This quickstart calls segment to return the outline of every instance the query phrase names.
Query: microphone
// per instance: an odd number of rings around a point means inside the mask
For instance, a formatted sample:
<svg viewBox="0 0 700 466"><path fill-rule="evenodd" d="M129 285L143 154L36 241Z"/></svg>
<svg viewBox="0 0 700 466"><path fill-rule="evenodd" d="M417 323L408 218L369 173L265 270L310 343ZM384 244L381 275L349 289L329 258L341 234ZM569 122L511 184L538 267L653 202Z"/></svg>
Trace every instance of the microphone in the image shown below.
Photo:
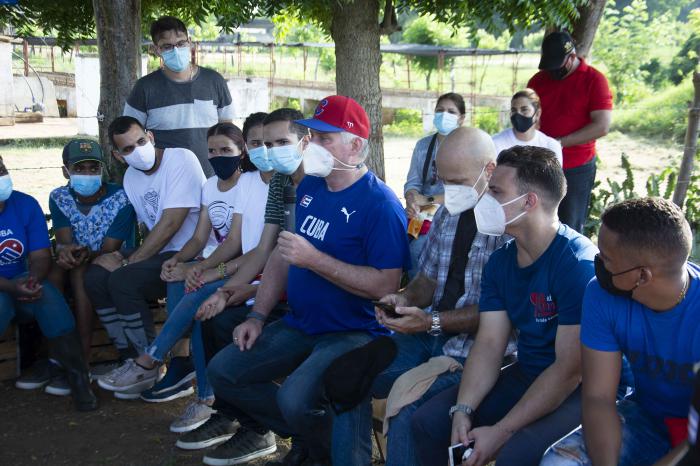
<svg viewBox="0 0 700 466"><path fill-rule="evenodd" d="M295 218L296 196L296 187L291 182L283 188L284 220L285 221L284 230L293 233L295 232Z"/></svg>

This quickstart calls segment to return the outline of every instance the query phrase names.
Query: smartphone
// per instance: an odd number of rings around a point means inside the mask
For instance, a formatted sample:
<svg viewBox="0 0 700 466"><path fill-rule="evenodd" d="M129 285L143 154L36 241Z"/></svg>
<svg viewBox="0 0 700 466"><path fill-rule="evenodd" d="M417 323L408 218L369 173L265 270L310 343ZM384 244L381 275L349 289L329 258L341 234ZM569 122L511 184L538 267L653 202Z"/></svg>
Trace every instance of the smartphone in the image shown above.
<svg viewBox="0 0 700 466"><path fill-rule="evenodd" d="M388 317L393 318L399 318L403 317L402 315L397 313L395 309L395 305L378 301L371 301L374 305L382 310Z"/></svg>
<svg viewBox="0 0 700 466"><path fill-rule="evenodd" d="M474 439L466 446L460 443L453 445L448 448L448 453L449 461L450 466L460 466L472 453L474 445Z"/></svg>

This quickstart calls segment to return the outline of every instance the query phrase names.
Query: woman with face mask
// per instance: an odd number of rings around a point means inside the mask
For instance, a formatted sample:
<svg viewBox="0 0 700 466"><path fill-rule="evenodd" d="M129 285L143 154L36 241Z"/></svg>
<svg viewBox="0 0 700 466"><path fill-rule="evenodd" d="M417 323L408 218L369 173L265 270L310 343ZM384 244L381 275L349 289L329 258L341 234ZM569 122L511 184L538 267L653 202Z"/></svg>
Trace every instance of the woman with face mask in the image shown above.
<svg viewBox="0 0 700 466"><path fill-rule="evenodd" d="M444 204L444 187L437 175L435 159L439 146L448 134L463 124L465 117L465 105L463 97L459 94L453 93L447 93L438 97L433 122L437 132L419 140L414 149L406 182L404 186L404 194L406 201L406 212L409 219L416 219L412 222L422 222L421 208L435 204ZM426 238L428 229L419 227L420 233L410 243L411 256L413 268L408 274L411 278L415 275L417 262Z"/></svg>
<svg viewBox="0 0 700 466"><path fill-rule="evenodd" d="M256 247L262 232L270 173L261 173L248 157L245 140L240 129L231 123L219 123L208 130L209 161L215 173L203 186L199 220L193 236L174 256L162 264L161 278L168 283L167 305L168 318L158 337L135 361L136 365L149 370L158 367L178 341L191 329L192 355L197 382L197 399L188 405L183 414L171 424L171 432L184 432L194 429L206 421L212 413L213 394L206 380L206 368L200 322L193 318L201 303L225 283L226 279L238 271L233 259ZM182 396L191 394L192 363L186 357L173 357L164 378L141 396L148 401L168 401L160 396L168 388ZM181 385L186 388L176 390ZM129 387L119 387L125 391Z"/></svg>
<svg viewBox="0 0 700 466"><path fill-rule="evenodd" d="M560 164L562 163L562 148L559 142L538 130L542 112L540 98L534 90L526 88L514 94L511 100L510 121L513 126L497 134L492 137L495 145L497 154L503 150L518 145L526 145L547 148L554 152Z"/></svg>

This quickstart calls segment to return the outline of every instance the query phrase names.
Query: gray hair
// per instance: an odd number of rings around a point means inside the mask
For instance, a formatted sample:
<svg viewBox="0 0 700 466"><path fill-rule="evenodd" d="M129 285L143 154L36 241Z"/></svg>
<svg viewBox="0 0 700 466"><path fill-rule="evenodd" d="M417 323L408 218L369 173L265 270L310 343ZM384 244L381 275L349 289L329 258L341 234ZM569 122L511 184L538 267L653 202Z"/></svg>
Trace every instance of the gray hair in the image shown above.
<svg viewBox="0 0 700 466"><path fill-rule="evenodd" d="M361 137L346 131L341 131L341 136L343 144L349 144L355 139L359 139L362 143L361 153L362 161L366 159L369 153L369 143L367 139Z"/></svg>

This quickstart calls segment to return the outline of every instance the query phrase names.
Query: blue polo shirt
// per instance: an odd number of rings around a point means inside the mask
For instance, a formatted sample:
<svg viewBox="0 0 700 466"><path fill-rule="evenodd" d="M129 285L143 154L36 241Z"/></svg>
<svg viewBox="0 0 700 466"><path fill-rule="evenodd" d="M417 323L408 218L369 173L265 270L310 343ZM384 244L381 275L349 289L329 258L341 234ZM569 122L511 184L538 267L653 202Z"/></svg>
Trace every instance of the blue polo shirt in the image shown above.
<svg viewBox="0 0 700 466"><path fill-rule="evenodd" d="M660 424L667 417L683 418L687 416L692 394L693 364L700 361L700 266L689 262L687 266L691 281L683 301L668 311L656 312L634 300L609 294L601 288L596 279L590 281L584 297L581 336L582 343L593 350L623 353L630 362L635 381L635 391L632 398Z"/></svg>
<svg viewBox="0 0 700 466"><path fill-rule="evenodd" d="M0 212L0 276L11 279L27 271L27 258L30 252L50 247L47 224L42 210L38 203L33 197L18 191L13 191L5 203L4 211Z"/></svg>
<svg viewBox="0 0 700 466"><path fill-rule="evenodd" d="M350 186L339 192L329 191L323 178L306 176L297 188L296 223L296 232L310 242L314 247L338 260L352 265L372 267L378 269L395 269L408 268L410 264L407 236L407 221L402 206L393 192L370 171ZM284 318L288 324L308 334L362 330L375 334L388 333L376 321L371 300L360 297L337 286L309 269L290 266L288 278L287 294L290 310Z"/></svg>
<svg viewBox="0 0 700 466"><path fill-rule="evenodd" d="M535 378L554 362L556 333L559 325L579 325L581 321L581 310L584 292L588 283L594 275L593 258L598 251L591 241L566 225L560 224L556 235L547 249L534 263L526 267L519 267L517 263L517 245L514 239L493 253L484 270L480 303L480 312L501 311L505 310L514 328L518 330L518 363L525 372Z"/></svg>

